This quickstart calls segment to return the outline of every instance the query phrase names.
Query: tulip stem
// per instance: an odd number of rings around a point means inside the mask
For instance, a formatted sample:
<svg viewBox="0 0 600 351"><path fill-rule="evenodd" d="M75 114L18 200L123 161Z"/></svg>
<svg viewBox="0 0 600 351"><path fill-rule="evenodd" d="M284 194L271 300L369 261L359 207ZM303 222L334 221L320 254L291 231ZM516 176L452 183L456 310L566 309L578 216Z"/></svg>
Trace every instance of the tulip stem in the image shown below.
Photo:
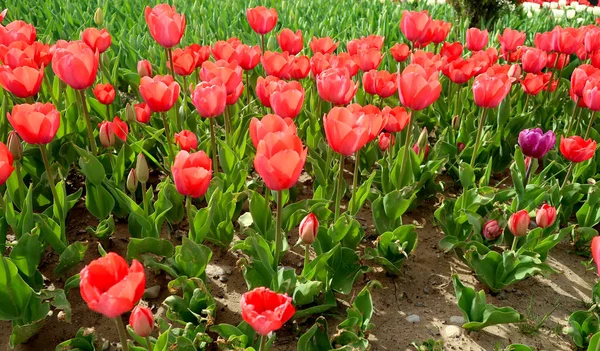
<svg viewBox="0 0 600 351"><path fill-rule="evenodd" d="M523 186L524 190L525 190L532 171L533 165L533 163L537 161L537 159L532 158L529 163L527 167L525 177L523 182Z"/></svg>
<svg viewBox="0 0 600 351"><path fill-rule="evenodd" d="M357 188L358 178L360 171L360 150L357 150L355 154L355 162L353 178L353 183L351 196L351 200L354 205L354 197L356 193Z"/></svg>
<svg viewBox="0 0 600 351"><path fill-rule="evenodd" d="M229 106L226 106L224 112L225 133L225 139L227 144L229 141L229 136L231 128L230 122L231 124L231 122L229 114Z"/></svg>
<svg viewBox="0 0 600 351"><path fill-rule="evenodd" d="M109 120L110 120L110 105L106 105L106 119Z"/></svg>
<svg viewBox="0 0 600 351"><path fill-rule="evenodd" d="M166 117L166 113L162 111L161 115L163 122L168 144L168 151L170 159L170 162L174 162L174 155L173 144L170 132L168 123ZM166 168L171 168L166 165L165 164Z"/></svg>
<svg viewBox="0 0 600 351"><path fill-rule="evenodd" d="M305 245L305 250L304 261L303 270L306 270L306 268L308 265L310 261L310 245Z"/></svg>
<svg viewBox="0 0 600 351"><path fill-rule="evenodd" d="M522 112L523 114L526 113L526 112L528 105L531 95L529 94L525 94L527 95L524 103Z"/></svg>
<svg viewBox="0 0 600 351"><path fill-rule="evenodd" d="M479 120L479 125L474 148L471 160L470 165L473 168L475 165L475 163L479 149L481 140L480 141L485 122L486 112L486 108L482 108L482 111L481 116Z"/></svg>
<svg viewBox="0 0 600 351"><path fill-rule="evenodd" d="M246 105L248 106L250 103L250 93L249 76L249 71L247 71L245 72L246 88Z"/></svg>
<svg viewBox="0 0 600 351"><path fill-rule="evenodd" d="M145 338L147 346L148 351L152 351L153 349L152 345L150 341L149 336L146 336Z"/></svg>
<svg viewBox="0 0 600 351"><path fill-rule="evenodd" d="M406 170L406 166L409 161L408 160L409 155L410 143L412 135L413 124L413 120L416 119L417 111L415 110L409 120L408 125L406 129L407 133L405 141L403 158L401 163L399 176L398 183L398 188L402 188L405 170Z"/></svg>
<svg viewBox="0 0 600 351"><path fill-rule="evenodd" d="M63 213L61 203L57 193L56 188L54 181L54 177L48 159L46 150L46 146L44 144L40 144L39 146L46 171L49 185L54 199L54 203L58 210L60 218L61 224L61 231L63 232L65 231L64 224L64 220L65 214Z"/></svg>
<svg viewBox="0 0 600 351"><path fill-rule="evenodd" d="M85 91L83 90L79 90L79 96L81 101L83 113L86 121L86 125L88 133L88 137L90 140L90 145L92 153L95 157L97 154L97 149L96 142L94 136L92 127L89 113L87 107L85 96Z"/></svg>
<svg viewBox="0 0 600 351"><path fill-rule="evenodd" d="M211 145L211 149L213 164L214 174L218 173L219 167L217 155L217 151L216 144L214 128L214 118L209 118L210 122Z"/></svg>
<svg viewBox="0 0 600 351"><path fill-rule="evenodd" d="M126 332L121 316L119 316L115 318L114 319L116 323L119 335L120 341L122 345L122 351L129 351L128 345L128 341Z"/></svg>
<svg viewBox="0 0 600 351"><path fill-rule="evenodd" d="M7 208L4 198L2 194L0 194L0 209L1 207L3 211L3 215L4 213L5 215Z"/></svg>
<svg viewBox="0 0 600 351"><path fill-rule="evenodd" d="M192 200L191 196L187 196L186 202L186 206L188 221L189 229L190 233L189 235L195 242L196 238L196 235L194 226L193 222L192 209Z"/></svg>
<svg viewBox="0 0 600 351"><path fill-rule="evenodd" d="M512 240L511 250L516 252L517 245L519 240L519 237L517 236L513 236L513 242Z"/></svg>
<svg viewBox="0 0 600 351"><path fill-rule="evenodd" d="M573 171L573 170L575 163L571 162L570 166L569 167L566 175L560 189L560 193L562 193L563 188L564 188L568 181Z"/></svg>
<svg viewBox="0 0 600 351"><path fill-rule="evenodd" d="M259 351L266 351L266 342L267 340L265 335L261 335Z"/></svg>
<svg viewBox="0 0 600 351"><path fill-rule="evenodd" d="M22 205L25 200L25 193L22 175L21 174L21 166L19 161L15 162L15 169L18 181L18 188L20 200L23 202L20 205L19 203L19 207L22 211Z"/></svg>
<svg viewBox="0 0 600 351"><path fill-rule="evenodd" d="M456 94L455 99L454 114L454 115L450 117L452 118L456 115L459 115L460 113L458 110L460 96L461 90L461 85L456 85L458 86L455 96Z"/></svg>
<svg viewBox="0 0 600 351"><path fill-rule="evenodd" d="M279 265L280 254L282 249L281 247L282 233L281 229L282 219L283 195L283 193L280 189L277 193L277 200L276 223L276 230L274 264L274 269L276 272Z"/></svg>
<svg viewBox="0 0 600 351"><path fill-rule="evenodd" d="M573 112L569 121L569 122L566 135L568 137L570 134L573 123L576 117L576 113L579 107L576 101L573 111Z"/></svg>
<svg viewBox="0 0 600 351"><path fill-rule="evenodd" d="M143 208L145 216L148 216L149 212L148 208L147 193L146 183L144 182L141 183L142 190L142 194Z"/></svg>
<svg viewBox="0 0 600 351"><path fill-rule="evenodd" d="M338 178L336 195L334 223L338 219L340 215L340 211L341 201L343 196L342 191L342 187L344 180L343 176L344 168L344 155L340 153L339 165Z"/></svg>
<svg viewBox="0 0 600 351"><path fill-rule="evenodd" d="M597 111L593 111L590 120L584 139L588 139L591 131L593 127L593 125L595 121L597 113Z"/></svg>
<svg viewBox="0 0 600 351"><path fill-rule="evenodd" d="M261 45L262 55L264 55L265 49L265 38L264 34L262 35L261 36Z"/></svg>
<svg viewBox="0 0 600 351"><path fill-rule="evenodd" d="M34 104L35 102L35 101L32 96L28 96L30 97L26 97L26 102L29 104Z"/></svg>
<svg viewBox="0 0 600 351"><path fill-rule="evenodd" d="M169 64L167 65L168 71L168 73L172 75L174 78L174 70L172 58L171 51L169 48L165 48L166 58L168 60Z"/></svg>
<svg viewBox="0 0 600 351"><path fill-rule="evenodd" d="M188 89L186 76L182 76L183 82L183 86L182 109L183 117L185 117L186 110L187 104L186 102L188 93ZM179 118L179 114L177 114L178 116L178 120L179 126L178 124L179 131L185 129L184 126L185 122L185 118Z"/></svg>

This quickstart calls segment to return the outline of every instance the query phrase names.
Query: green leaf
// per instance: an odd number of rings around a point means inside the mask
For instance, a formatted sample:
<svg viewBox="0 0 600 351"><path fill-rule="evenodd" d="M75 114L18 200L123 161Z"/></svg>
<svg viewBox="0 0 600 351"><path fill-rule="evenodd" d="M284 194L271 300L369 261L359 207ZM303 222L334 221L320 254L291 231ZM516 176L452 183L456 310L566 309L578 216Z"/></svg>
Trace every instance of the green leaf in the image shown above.
<svg viewBox="0 0 600 351"><path fill-rule="evenodd" d="M106 190L102 184L98 185L94 185L94 183L90 182L86 182L86 206L90 213L100 220L106 219L109 216L115 205L115 201L108 190Z"/></svg>
<svg viewBox="0 0 600 351"><path fill-rule="evenodd" d="M18 320L23 318L27 309L29 301L34 298L34 293L30 286L22 279L18 272L18 268L14 265L8 257L0 257L0 301L4 301L0 306L0 319L5 321Z"/></svg>
<svg viewBox="0 0 600 351"><path fill-rule="evenodd" d="M264 197L257 192L249 190L249 204L250 212L252 216L254 227L262 236L266 236L272 226L272 217L271 210L266 201Z"/></svg>
<svg viewBox="0 0 600 351"><path fill-rule="evenodd" d="M65 251L60 255L58 264L54 271L55 274L59 276L64 274L70 269L80 263L83 259L86 251L88 247L88 243L76 242L67 247Z"/></svg>
<svg viewBox="0 0 600 351"><path fill-rule="evenodd" d="M175 252L176 252L174 258L180 272L188 277L200 277L204 274L206 267L212 256L212 251L207 247L201 244L197 244L186 237L183 237L182 245L176 247Z"/></svg>
<svg viewBox="0 0 600 351"><path fill-rule="evenodd" d="M174 248L172 243L167 240L163 239L159 239L150 237L144 238L130 238L127 248L127 259L130 260L135 258L139 259L140 255L148 253L151 253L158 256L167 257L171 257L174 252Z"/></svg>
<svg viewBox="0 0 600 351"><path fill-rule="evenodd" d="M87 181L96 186L100 186L102 182L106 177L104 168L99 160L93 155L87 151L75 145L73 145L80 157L79 164L81 171L84 175Z"/></svg>
<svg viewBox="0 0 600 351"><path fill-rule="evenodd" d="M316 320L314 325L305 333L299 338L297 345L297 351L321 351L333 349L328 336L328 328L326 319L321 316Z"/></svg>
<svg viewBox="0 0 600 351"><path fill-rule="evenodd" d="M366 181L362 183L354 194L352 198L349 203L349 209L348 211L351 216L355 216L358 212L363 206L366 201L371 190L371 186L377 172L373 172Z"/></svg>
<svg viewBox="0 0 600 351"><path fill-rule="evenodd" d="M156 343L154 346L153 351L167 351L168 349L168 338L170 331L170 327L168 330L160 334L159 338L158 338Z"/></svg>

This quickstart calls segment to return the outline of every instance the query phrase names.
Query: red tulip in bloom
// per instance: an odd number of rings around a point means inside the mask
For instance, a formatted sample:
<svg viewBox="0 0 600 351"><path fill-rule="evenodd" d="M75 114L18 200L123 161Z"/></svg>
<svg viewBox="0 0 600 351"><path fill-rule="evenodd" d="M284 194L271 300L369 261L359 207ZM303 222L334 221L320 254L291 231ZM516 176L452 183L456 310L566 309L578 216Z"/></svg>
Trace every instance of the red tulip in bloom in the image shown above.
<svg viewBox="0 0 600 351"><path fill-rule="evenodd" d="M137 71L140 78L148 76L152 77L152 67L151 63L147 60L139 60L137 64Z"/></svg>
<svg viewBox="0 0 600 351"><path fill-rule="evenodd" d="M319 224L317 217L313 213L309 213L300 223L299 228L299 234L300 238L305 245L312 245L316 238L318 232Z"/></svg>
<svg viewBox="0 0 600 351"><path fill-rule="evenodd" d="M411 42L415 42L422 38L429 26L431 19L427 11L415 12L417 11L406 11L406 10L402 12L402 16L400 24L400 29L404 36Z"/></svg>
<svg viewBox="0 0 600 351"><path fill-rule="evenodd" d="M137 335L145 338L150 335L154 326L154 318L152 312L149 308L138 305L133 310L130 316L129 320L129 324L134 331Z"/></svg>
<svg viewBox="0 0 600 351"><path fill-rule="evenodd" d="M583 39L578 29L572 28L562 28L558 26L553 29L553 47L554 51L567 55L571 55L576 53L580 46L582 45Z"/></svg>
<svg viewBox="0 0 600 351"><path fill-rule="evenodd" d="M285 27L277 36L277 40L282 51L286 51L291 55L295 55L302 51L303 47L303 40L302 33L299 29L295 33L290 29Z"/></svg>
<svg viewBox="0 0 600 351"><path fill-rule="evenodd" d="M272 75L277 77L281 79L290 79L290 71L294 61L294 56L289 55L287 52L281 53L266 51L262 58L262 64L264 68L267 75Z"/></svg>
<svg viewBox="0 0 600 351"><path fill-rule="evenodd" d="M215 117L221 115L224 111L226 106L227 92L225 87L218 78L208 82L202 82L197 85L194 90L191 97L192 102L196 108L200 116L207 118Z"/></svg>
<svg viewBox="0 0 600 351"><path fill-rule="evenodd" d="M228 62L237 61L237 53L234 46L230 42L221 40L216 42L215 42L211 50L212 54L216 61L220 60L224 60Z"/></svg>
<svg viewBox="0 0 600 351"><path fill-rule="evenodd" d="M477 28L469 28L466 32L466 47L471 51L478 51L482 50L487 46L489 38L489 34L487 29L481 30Z"/></svg>
<svg viewBox="0 0 600 351"><path fill-rule="evenodd" d="M557 214L556 208L547 204L543 204L540 209L537 210L536 215L536 223L538 227L545 228L549 227L555 222Z"/></svg>
<svg viewBox="0 0 600 351"><path fill-rule="evenodd" d="M378 140L378 144L382 152L384 152L388 150L391 145L392 147L395 143L395 136L389 133L381 133L379 136Z"/></svg>
<svg viewBox="0 0 600 351"><path fill-rule="evenodd" d="M136 118L136 120L141 123L148 123L151 117L152 112L145 102L141 102L143 103L135 104L134 107Z"/></svg>
<svg viewBox="0 0 600 351"><path fill-rule="evenodd" d="M513 65L507 64L502 65L498 64L494 64L489 68L486 73L491 76L491 75L495 75L502 74L507 75L511 79L511 83L515 82L521 78L521 69L520 65L514 64Z"/></svg>
<svg viewBox="0 0 600 351"><path fill-rule="evenodd" d="M403 71L398 80L398 89L400 100L403 106L418 111L425 109L436 101L440 95L442 87L438 79L437 72L433 71L428 72L421 66L414 64L409 64Z"/></svg>
<svg viewBox="0 0 600 351"><path fill-rule="evenodd" d="M452 43L444 42L440 51L441 56L446 58L448 62L451 62L457 59L461 58L463 51L463 46L461 42L456 42Z"/></svg>
<svg viewBox="0 0 600 351"><path fill-rule="evenodd" d="M534 43L535 47L544 51L549 54L554 50L554 46L553 41L554 33L552 32L545 32L541 33L536 33L534 40Z"/></svg>
<svg viewBox="0 0 600 351"><path fill-rule="evenodd" d="M527 48L521 58L523 71L530 73L539 73L546 67L547 61L547 55L545 51L539 49L533 48Z"/></svg>
<svg viewBox="0 0 600 351"><path fill-rule="evenodd" d="M424 68L427 72L434 71L439 71L445 64L438 53L437 55L432 52L421 50L416 50L411 56L411 64L415 64L420 66Z"/></svg>
<svg viewBox="0 0 600 351"><path fill-rule="evenodd" d="M291 188L297 181L301 173L306 160L307 152L307 148L303 148L302 142L296 135L292 135L281 133L268 133L258 144L256 154L254 161L254 166L268 188L275 191L285 190Z"/></svg>
<svg viewBox="0 0 600 351"><path fill-rule="evenodd" d="M27 66L19 67L12 69L8 66L0 66L0 85L6 90L10 92L15 96L21 98L26 98L35 96L39 92L44 74L43 67L39 69Z"/></svg>
<svg viewBox="0 0 600 351"><path fill-rule="evenodd" d="M233 93L227 95L226 100L226 105L234 105L242 94L244 89L244 86L242 82L240 82Z"/></svg>
<svg viewBox="0 0 600 351"><path fill-rule="evenodd" d="M150 33L157 43L166 48L171 48L179 44L184 33L186 24L185 16L176 12L175 6L172 7L167 4L159 4L152 8L146 6L145 11L145 17Z"/></svg>
<svg viewBox="0 0 600 351"><path fill-rule="evenodd" d="M0 45L0 61L14 69L23 66L27 66L35 68L39 68L48 66L52 58L49 46L39 42L35 42L30 45L23 41L16 41L7 46Z"/></svg>
<svg viewBox="0 0 600 351"><path fill-rule="evenodd" d="M59 40L53 48L52 68L55 74L64 82L76 90L83 90L89 88L94 84L99 63L99 55L98 51L94 51L84 43L80 41L67 42Z"/></svg>
<svg viewBox="0 0 600 351"><path fill-rule="evenodd" d="M509 28L506 28L501 36L499 33L497 37L503 51L509 53L515 51L520 46L524 45L525 39L526 41L526 36L525 32L521 32L517 30L513 30Z"/></svg>
<svg viewBox="0 0 600 351"><path fill-rule="evenodd" d="M196 67L195 63L195 57L192 51L188 49L178 48L172 51L173 71L178 75L183 76L187 76L191 75L194 71ZM166 63L170 68L171 62L170 60Z"/></svg>
<svg viewBox="0 0 600 351"><path fill-rule="evenodd" d="M353 82L347 69L343 68L330 68L318 75L316 80L318 93L321 98L335 105L344 105L349 104L356 92L358 85Z"/></svg>
<svg viewBox="0 0 600 351"><path fill-rule="evenodd" d="M390 47L390 52L395 61L399 63L402 62L406 61L410 54L410 50L409 46L403 43L403 44L396 43L391 49Z"/></svg>
<svg viewBox="0 0 600 351"><path fill-rule="evenodd" d="M450 22L446 22L442 20L431 20L429 27L432 32L432 42L436 44L441 43L445 41L451 29L452 25Z"/></svg>
<svg viewBox="0 0 600 351"><path fill-rule="evenodd" d="M262 104L266 107L270 107L270 96L278 87L279 78L274 76L267 76L266 78L258 77L255 89L257 96Z"/></svg>
<svg viewBox="0 0 600 351"><path fill-rule="evenodd" d="M250 137L255 148L257 148L260 141L263 140L266 135L270 133L281 133L285 135L296 135L296 126L291 118L283 118L274 114L267 114L262 119L252 118L249 128Z"/></svg>
<svg viewBox="0 0 600 351"><path fill-rule="evenodd" d="M529 95L538 95L546 86L546 84L543 73L538 74L528 73L521 82L521 85L525 93Z"/></svg>
<svg viewBox="0 0 600 351"><path fill-rule="evenodd" d="M358 54L359 61L358 65L361 71L366 72L378 68L382 60L382 54L380 50L376 49L371 49L367 51L363 51Z"/></svg>
<svg viewBox="0 0 600 351"><path fill-rule="evenodd" d="M352 155L363 147L369 140L370 122L367 116L362 113L353 113L350 108L334 107L329 113L324 116L323 121L326 136L330 147L336 152L346 156Z"/></svg>
<svg viewBox="0 0 600 351"><path fill-rule="evenodd" d="M192 53L194 55L196 68L198 68L202 66L202 64L210 58L211 51L211 47L209 46L201 46L197 44L196 44L189 45L186 49L189 49Z"/></svg>
<svg viewBox="0 0 600 351"><path fill-rule="evenodd" d="M347 52L351 55L355 55L362 51L367 51L371 49L376 49L381 51L385 37L372 34L371 35L357 39L352 40L347 43Z"/></svg>
<svg viewBox="0 0 600 351"><path fill-rule="evenodd" d="M120 139L124 142L125 142L129 131L128 126L125 121L123 121L117 116L115 116L112 123L112 128L116 137Z"/></svg>
<svg viewBox="0 0 600 351"><path fill-rule="evenodd" d="M258 333L264 336L281 328L283 324L293 317L295 310L292 304L292 298L287 296L287 294L280 294L272 291L264 287L259 287L242 295L240 302L243 319Z"/></svg>
<svg viewBox="0 0 600 351"><path fill-rule="evenodd" d="M261 50L259 46L250 46L243 44L241 44L236 47L237 59L238 63L242 69L247 71L252 69L257 66L260 61L261 57Z"/></svg>
<svg viewBox="0 0 600 351"><path fill-rule="evenodd" d="M305 96L304 89L300 86L301 89L297 89L290 85L286 85L285 87L272 93L270 97L270 103L271 107L276 114L282 117L296 118L302 108Z"/></svg>
<svg viewBox="0 0 600 351"><path fill-rule="evenodd" d="M329 58L330 68L345 68L349 71L350 77L354 77L358 72L360 68L359 65L360 60L358 55L353 56L344 52L337 55L331 55Z"/></svg>
<svg viewBox="0 0 600 351"><path fill-rule="evenodd" d="M325 54L329 54L333 53L336 49L339 43L334 42L332 38L328 37L320 38L313 37L309 45L313 53L314 54L318 53Z"/></svg>
<svg viewBox="0 0 600 351"><path fill-rule="evenodd" d="M311 71L314 77L318 76L321 73L327 69L332 68L331 63L330 63L332 55L326 54L317 53L311 57L310 61Z"/></svg>
<svg viewBox="0 0 600 351"><path fill-rule="evenodd" d="M129 268L124 258L110 251L106 256L98 258L83 268L80 274L80 292L83 299L91 310L102 314L109 318L115 318L131 310L138 302L142 298L145 288L146 278L143 266L137 260L133 260Z"/></svg>
<svg viewBox="0 0 600 351"><path fill-rule="evenodd" d="M105 52L111 44L112 40L108 30L104 28L100 30L96 28L91 27L86 29L81 35L82 39L93 51L97 51L101 53Z"/></svg>
<svg viewBox="0 0 600 351"><path fill-rule="evenodd" d="M392 108L387 106L382 109L382 114L387 117L386 122L384 129L388 132L392 133L396 133L402 131L408 124L412 115L403 107L399 106Z"/></svg>
<svg viewBox="0 0 600 351"><path fill-rule="evenodd" d="M463 84L469 81L473 77L476 72L476 67L472 60L467 60L459 58L445 65L442 70L443 74L447 76L451 81L457 84Z"/></svg>
<svg viewBox="0 0 600 351"><path fill-rule="evenodd" d="M0 141L0 185L4 185L14 170L13 162L14 162L13 156L6 145Z"/></svg>
<svg viewBox="0 0 600 351"><path fill-rule="evenodd" d="M30 144L46 144L52 141L60 125L60 114L52 103L43 104L38 102L33 104L23 104L13 106L12 113L7 113L7 119L15 130L24 141Z"/></svg>
<svg viewBox="0 0 600 351"><path fill-rule="evenodd" d="M206 193L212 177L212 161L203 150L193 153L182 150L177 155L171 169L173 176L174 182L178 192L182 195L198 198L202 196Z"/></svg>
<svg viewBox="0 0 600 351"><path fill-rule="evenodd" d="M174 81L173 77L169 75L161 76L162 75L157 75L152 78L146 77L141 78L139 89L142 97L152 112L166 112L170 110L176 102L180 92L180 87L178 83Z"/></svg>
<svg viewBox="0 0 600 351"><path fill-rule="evenodd" d="M20 20L17 20L12 22L5 26L0 26L0 45L5 45L7 46L16 41L22 41L28 44L32 44L36 39L36 31L34 26L25 22Z"/></svg>
<svg viewBox="0 0 600 351"><path fill-rule="evenodd" d="M551 72L547 72L542 75L542 76L544 80L544 86L545 84L544 90L552 92L555 91L558 85L559 80L557 79L553 79L551 83L550 80L552 76Z"/></svg>
<svg viewBox="0 0 600 351"><path fill-rule="evenodd" d="M191 149L196 150L198 145L198 141L196 135L192 132L188 130L184 130L174 135L174 140L181 150L186 150L184 151L190 152Z"/></svg>
<svg viewBox="0 0 600 351"><path fill-rule="evenodd" d="M394 73L390 74L390 73L386 71L381 71L371 70L364 73L362 80L364 88L366 92L372 95L378 95L382 98L387 98L391 96L396 93L397 89L396 79L397 75Z"/></svg>
<svg viewBox="0 0 600 351"><path fill-rule="evenodd" d="M93 88L93 93L97 100L102 104L106 105L110 105L114 101L116 94L114 87L109 83L104 84L98 84Z"/></svg>
<svg viewBox="0 0 600 351"><path fill-rule="evenodd" d="M595 79L593 80L589 80L586 82L582 92L582 96L584 104L592 111L600 111L600 80Z"/></svg>
<svg viewBox="0 0 600 351"><path fill-rule="evenodd" d="M482 234L485 239L488 240L493 240L500 236L502 233L502 229L499 225L497 220L491 220L487 222L486 222L482 230Z"/></svg>
<svg viewBox="0 0 600 351"><path fill-rule="evenodd" d="M257 33L261 35L267 34L269 32L274 28L277 22L278 18L277 11L273 8L268 9L263 6L259 6L254 8L247 8L246 13L247 19L252 29Z"/></svg>
<svg viewBox="0 0 600 351"><path fill-rule="evenodd" d="M600 29L596 28L591 30L587 31L584 37L584 45L586 53L590 54L594 52L596 52L600 50Z"/></svg>
<svg viewBox="0 0 600 351"><path fill-rule="evenodd" d="M508 75L500 73L501 74L492 74L494 73L489 71L476 77L472 88L475 102L479 107L492 108L497 107L508 94L510 91L513 79L508 77Z"/></svg>
<svg viewBox="0 0 600 351"><path fill-rule="evenodd" d="M362 115L367 119L369 126L368 136L367 143L373 140L380 134L384 127L387 122L388 115L383 115L378 107L372 105L368 105L362 106L356 103L348 106L347 107L352 113L359 116Z"/></svg>
<svg viewBox="0 0 600 351"><path fill-rule="evenodd" d="M599 70L593 66L586 64L582 64L574 69L572 73L571 78L570 92L572 96L576 96L578 99L583 97L583 91L587 82L600 80L600 70Z"/></svg>
<svg viewBox="0 0 600 351"><path fill-rule="evenodd" d="M589 139L585 140L579 136L573 136L566 138L562 135L560 145L560 150L563 156L572 162L578 163L586 161L590 159L594 156L596 148L596 143L593 139Z"/></svg>
<svg viewBox="0 0 600 351"><path fill-rule="evenodd" d="M200 77L204 82L208 82L215 78L219 78L225 87L228 95L234 93L237 89L242 80L242 68L235 62L229 63L223 60L220 60L216 62L206 61L202 64L202 68L200 72Z"/></svg>
<svg viewBox="0 0 600 351"><path fill-rule="evenodd" d="M112 122L108 121L104 121L98 125L99 129L98 135L99 133L99 139L101 144L104 148L108 148L114 146L116 140L115 137L114 130L112 124Z"/></svg>
<svg viewBox="0 0 600 351"><path fill-rule="evenodd" d="M290 69L290 75L292 79L297 80L303 79L307 77L310 72L310 59L306 56L295 56L294 60Z"/></svg>
<svg viewBox="0 0 600 351"><path fill-rule="evenodd" d="M530 222L530 218L527 210L521 210L517 212L512 214L508 221L508 227L511 233L516 237L520 237L526 235Z"/></svg>

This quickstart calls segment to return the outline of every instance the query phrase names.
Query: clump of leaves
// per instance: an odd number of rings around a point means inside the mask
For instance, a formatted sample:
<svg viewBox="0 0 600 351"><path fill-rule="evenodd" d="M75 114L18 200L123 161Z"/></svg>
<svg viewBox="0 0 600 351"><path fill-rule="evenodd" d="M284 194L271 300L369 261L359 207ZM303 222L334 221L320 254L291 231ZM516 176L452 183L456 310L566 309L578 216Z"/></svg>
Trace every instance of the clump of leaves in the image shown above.
<svg viewBox="0 0 600 351"><path fill-rule="evenodd" d="M543 315L544 316L537 315L533 309L533 296L532 296L529 303L526 316L524 321L519 325L519 329L521 333L529 335L537 333L544 324L548 317L560 306L559 299L552 305L552 309Z"/></svg>
<svg viewBox="0 0 600 351"><path fill-rule="evenodd" d="M410 344L418 351L443 351L444 349L444 344L442 340L436 340L432 338L429 339L421 343L413 342Z"/></svg>
<svg viewBox="0 0 600 351"><path fill-rule="evenodd" d="M515 5L520 1L516 0L450 0L449 2L454 8L459 18L470 18L470 27L481 27L482 25L490 29L494 23L494 19L498 18L503 12L508 10L511 5Z"/></svg>

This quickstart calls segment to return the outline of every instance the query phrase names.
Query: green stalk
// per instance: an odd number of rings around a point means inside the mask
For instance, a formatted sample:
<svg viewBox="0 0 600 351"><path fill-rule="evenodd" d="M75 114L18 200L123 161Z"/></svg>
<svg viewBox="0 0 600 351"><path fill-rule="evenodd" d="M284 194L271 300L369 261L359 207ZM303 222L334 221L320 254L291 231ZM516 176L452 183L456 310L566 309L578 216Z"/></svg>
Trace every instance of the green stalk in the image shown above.
<svg viewBox="0 0 600 351"><path fill-rule="evenodd" d="M166 135L168 144L168 149L170 160L170 162L174 162L175 157L174 156L173 144L170 132L169 125L166 118L166 113L162 111L161 115L163 122ZM170 169L170 165L169 167L165 167Z"/></svg>
<svg viewBox="0 0 600 351"><path fill-rule="evenodd" d="M474 167L477 156L477 154L479 150L481 139L480 141L485 122L486 110L486 108L482 108L482 111L481 116L479 120L479 125L477 134L473 153L470 164L471 167Z"/></svg>
<svg viewBox="0 0 600 351"><path fill-rule="evenodd" d="M266 342L267 340L265 335L261 335L259 351L266 351ZM264 36L263 37L264 39Z"/></svg>
<svg viewBox="0 0 600 351"><path fill-rule="evenodd" d="M595 121L597 113L597 111L593 111L590 120L584 139L588 139L589 137L589 135L593 127L593 125Z"/></svg>
<svg viewBox="0 0 600 351"><path fill-rule="evenodd" d="M304 270L307 267L310 261L310 245L305 245L304 265L303 268Z"/></svg>
<svg viewBox="0 0 600 351"><path fill-rule="evenodd" d="M511 246L511 250L516 252L517 244L519 240L519 237L517 236L513 236L513 241Z"/></svg>
<svg viewBox="0 0 600 351"><path fill-rule="evenodd" d="M147 190L146 183L144 182L141 183L142 189L142 194L143 208L145 216L147 216L149 215L149 211L147 197Z"/></svg>
<svg viewBox="0 0 600 351"><path fill-rule="evenodd" d="M66 213L64 213L61 203L56 190L56 186L54 182L54 177L49 163L45 145L40 144L39 146L42 158L47 175L49 184L54 201L59 213L59 218L61 230L61 239L66 238L66 230L65 221Z"/></svg>
<svg viewBox="0 0 600 351"><path fill-rule="evenodd" d="M183 82L183 96L182 100L183 114L185 116L187 104L186 102L188 93L187 81L186 76L182 76ZM180 118L179 119L179 114L177 112L178 118L178 123L181 123L178 125L179 131L180 131L184 129L185 120Z"/></svg>
<svg viewBox="0 0 600 351"><path fill-rule="evenodd" d="M406 129L407 133L405 140L405 145L404 154L402 160L399 176L398 183L399 188L403 187L402 186L404 175L408 161L410 145L411 140L412 136L413 122L416 118L417 114L417 110L413 111L408 125Z"/></svg>
<svg viewBox="0 0 600 351"><path fill-rule="evenodd" d="M579 108L579 107L576 101L573 111L573 112L569 121L569 122L566 135L568 137L570 134L573 123L576 117L576 113Z"/></svg>
<svg viewBox="0 0 600 351"><path fill-rule="evenodd" d="M218 159L217 156L217 152L215 136L214 127L214 118L210 118L210 123L211 143L211 149L213 164L214 174L218 173L219 167Z"/></svg>
<svg viewBox="0 0 600 351"><path fill-rule="evenodd" d="M23 182L23 178L21 174L21 166L19 161L15 162L15 169L18 181L18 186L19 196L21 201L25 201L25 191ZM22 210L22 204L18 207Z"/></svg>
<svg viewBox="0 0 600 351"><path fill-rule="evenodd" d="M147 346L147 350L150 351L154 350L153 349L152 345L148 336L145 337L145 338Z"/></svg>
<svg viewBox="0 0 600 351"><path fill-rule="evenodd" d="M358 178L360 170L360 150L357 150L355 154L355 164L353 178L353 183L351 195L351 199L355 200L354 199L354 194L355 196L358 180Z"/></svg>
<svg viewBox="0 0 600 351"><path fill-rule="evenodd" d="M90 140L90 145L92 153L95 157L97 154L97 148L95 139L92 128L90 116L88 111L86 102L85 97L85 91L83 90L78 90L79 94L78 94L80 99L82 108L86 122L87 131L88 133L88 137Z"/></svg>
<svg viewBox="0 0 600 351"><path fill-rule="evenodd" d="M189 236L195 240L196 236L195 229L193 223L192 209L191 196L187 196L186 202L186 206L188 221L190 232Z"/></svg>
<svg viewBox="0 0 600 351"><path fill-rule="evenodd" d="M276 224L276 237L274 261L274 269L276 272L279 265L280 255L282 248L281 246L282 236L281 224L282 222L283 193L280 189L277 193L277 201Z"/></svg>
<svg viewBox="0 0 600 351"><path fill-rule="evenodd" d="M122 351L129 351L127 342L128 342L126 331L123 323L121 319L121 316L119 316L115 318L114 319L116 323L119 335L120 341L122 345Z"/></svg>
<svg viewBox="0 0 600 351"><path fill-rule="evenodd" d="M344 180L343 176L344 166L344 155L340 153L339 166L337 186L335 206L335 210L334 223L339 218L340 214L340 212L341 200L343 196L342 191L342 187Z"/></svg>
<svg viewBox="0 0 600 351"><path fill-rule="evenodd" d="M561 193L571 175L572 174L575 163L571 162L570 166L569 167L566 175L562 185L561 184L560 193Z"/></svg>

